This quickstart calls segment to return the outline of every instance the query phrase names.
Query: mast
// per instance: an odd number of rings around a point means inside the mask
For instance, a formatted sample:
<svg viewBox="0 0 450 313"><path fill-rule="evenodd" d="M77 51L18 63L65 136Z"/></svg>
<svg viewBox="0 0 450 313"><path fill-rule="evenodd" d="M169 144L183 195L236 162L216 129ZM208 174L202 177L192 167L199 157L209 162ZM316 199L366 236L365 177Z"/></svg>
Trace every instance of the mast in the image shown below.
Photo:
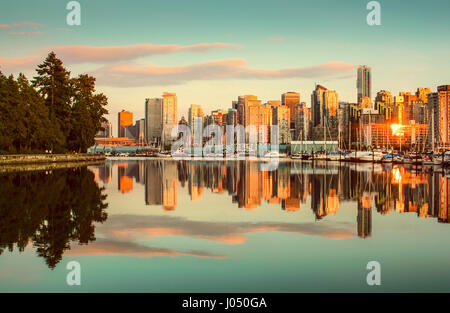
<svg viewBox="0 0 450 313"><path fill-rule="evenodd" d="M324 125L325 123L324 128L324 143L325 151L325 155L327 154L326 143L326 129L328 120L327 119L325 107L324 106L324 111L323 109L325 121Z"/></svg>
<svg viewBox="0 0 450 313"><path fill-rule="evenodd" d="M434 131L435 133L434 122L434 106L432 106L432 118L431 122L432 134L432 149L434 155L435 152L435 135Z"/></svg>

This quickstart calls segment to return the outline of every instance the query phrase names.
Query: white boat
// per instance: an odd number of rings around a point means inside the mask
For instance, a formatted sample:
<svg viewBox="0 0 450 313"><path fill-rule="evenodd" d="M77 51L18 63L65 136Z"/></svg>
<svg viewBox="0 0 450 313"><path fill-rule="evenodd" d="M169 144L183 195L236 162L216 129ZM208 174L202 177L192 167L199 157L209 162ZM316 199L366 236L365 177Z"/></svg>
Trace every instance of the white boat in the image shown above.
<svg viewBox="0 0 450 313"><path fill-rule="evenodd" d="M264 158L282 158L287 156L284 154L280 154L279 152L275 151L269 151L271 152L267 152L264 156Z"/></svg>
<svg viewBox="0 0 450 313"><path fill-rule="evenodd" d="M364 162L381 162L384 156L384 153L377 151L365 151L363 152L359 152L358 155L359 161Z"/></svg>
<svg viewBox="0 0 450 313"><path fill-rule="evenodd" d="M338 153L331 153L333 154L329 154L328 157L330 161L341 161L342 159L341 155Z"/></svg>
<svg viewBox="0 0 450 313"><path fill-rule="evenodd" d="M171 155L170 152L159 152L155 155L158 157L164 158L168 158L172 156Z"/></svg>

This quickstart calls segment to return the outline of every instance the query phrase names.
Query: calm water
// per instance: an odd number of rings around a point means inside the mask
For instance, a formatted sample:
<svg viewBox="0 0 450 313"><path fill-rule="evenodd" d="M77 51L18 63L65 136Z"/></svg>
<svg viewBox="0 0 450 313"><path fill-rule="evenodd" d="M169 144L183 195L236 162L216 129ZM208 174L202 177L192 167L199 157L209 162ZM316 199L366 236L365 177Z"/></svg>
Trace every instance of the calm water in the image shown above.
<svg viewBox="0 0 450 313"><path fill-rule="evenodd" d="M398 167L387 167L367 165L317 165L281 162L277 171L263 171L257 162L225 162L154 160L108 160L105 165L48 172L31 172L0 174L0 291L46 291L223 292L395 291L450 291L450 212L450 179L441 174L422 173ZM366 264L373 260L380 262L382 286L371 287L366 284ZM81 263L81 286L66 285L67 265L71 260Z"/></svg>

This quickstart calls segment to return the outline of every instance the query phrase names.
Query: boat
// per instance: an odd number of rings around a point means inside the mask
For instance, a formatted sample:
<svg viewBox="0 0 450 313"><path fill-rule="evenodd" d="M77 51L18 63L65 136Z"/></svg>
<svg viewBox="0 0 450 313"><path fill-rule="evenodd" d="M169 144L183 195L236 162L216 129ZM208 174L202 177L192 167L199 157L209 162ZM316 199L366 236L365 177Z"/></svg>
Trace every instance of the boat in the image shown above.
<svg viewBox="0 0 450 313"><path fill-rule="evenodd" d="M396 154L389 153L384 155L381 161L383 163L393 163L395 155Z"/></svg>
<svg viewBox="0 0 450 313"><path fill-rule="evenodd" d="M171 155L170 151L161 151L157 153L156 152L157 157L166 158L171 157Z"/></svg>
<svg viewBox="0 0 450 313"><path fill-rule="evenodd" d="M271 152L267 152L264 156L264 158L282 158L287 156L284 154L280 154L279 152L275 151L269 151Z"/></svg>
<svg viewBox="0 0 450 313"><path fill-rule="evenodd" d="M328 155L324 153L319 153L315 155L313 156L315 157L313 157L315 161L330 161L329 155Z"/></svg>
<svg viewBox="0 0 450 313"><path fill-rule="evenodd" d="M434 165L433 156L428 154L424 154L426 155L423 155L423 165Z"/></svg>
<svg viewBox="0 0 450 313"><path fill-rule="evenodd" d="M303 159L303 155L301 154L294 154L289 157L292 159L301 160Z"/></svg>
<svg viewBox="0 0 450 313"><path fill-rule="evenodd" d="M414 160L413 159L410 155L403 155L401 158L400 163L405 164L413 164Z"/></svg>
<svg viewBox="0 0 450 313"><path fill-rule="evenodd" d="M377 151L365 151L360 153L358 157L359 157L359 161L362 162L381 162L384 156L384 153Z"/></svg>
<svg viewBox="0 0 450 313"><path fill-rule="evenodd" d="M340 153L332 153L328 154L329 161L341 161L342 157Z"/></svg>
<svg viewBox="0 0 450 313"><path fill-rule="evenodd" d="M413 154L409 156L411 160L411 164L416 165L423 165L424 160L421 154L416 153L414 154Z"/></svg>
<svg viewBox="0 0 450 313"><path fill-rule="evenodd" d="M359 161L358 154L357 152L352 152L344 156L344 161L357 162Z"/></svg>

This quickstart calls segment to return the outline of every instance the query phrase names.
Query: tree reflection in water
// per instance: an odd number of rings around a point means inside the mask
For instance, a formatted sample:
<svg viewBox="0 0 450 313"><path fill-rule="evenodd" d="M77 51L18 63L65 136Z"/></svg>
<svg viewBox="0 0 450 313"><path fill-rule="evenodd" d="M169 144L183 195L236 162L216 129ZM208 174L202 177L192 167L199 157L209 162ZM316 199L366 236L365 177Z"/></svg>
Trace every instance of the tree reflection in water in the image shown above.
<svg viewBox="0 0 450 313"><path fill-rule="evenodd" d="M27 172L0 174L0 256L6 248L13 252L15 244L20 252L24 251L25 247L31 242L36 249L38 255L44 258L47 265L52 269L61 261L64 251L70 248L71 241L76 241L80 244L86 244L96 240L94 222L103 223L108 218L105 210L108 206L103 189L98 186L94 179L94 174L85 167L44 172Z"/></svg>

